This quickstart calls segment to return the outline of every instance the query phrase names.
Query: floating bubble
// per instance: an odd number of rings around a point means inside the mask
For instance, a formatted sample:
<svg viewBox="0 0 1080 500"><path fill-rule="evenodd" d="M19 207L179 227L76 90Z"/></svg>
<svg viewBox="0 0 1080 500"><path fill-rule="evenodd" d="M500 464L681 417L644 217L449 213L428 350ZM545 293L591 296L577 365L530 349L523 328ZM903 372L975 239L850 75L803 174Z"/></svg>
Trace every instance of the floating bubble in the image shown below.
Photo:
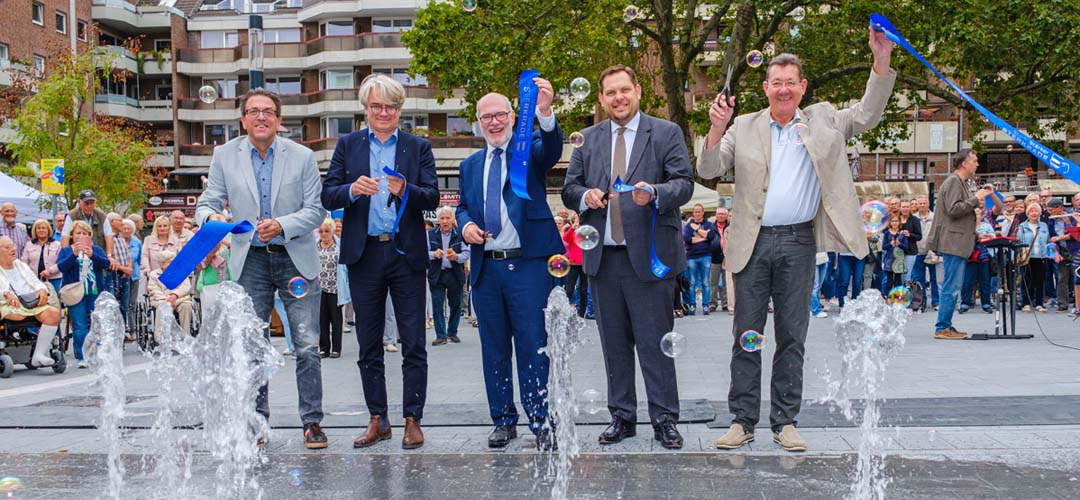
<svg viewBox="0 0 1080 500"><path fill-rule="evenodd" d="M583 134L579 132L575 131L569 135L569 141L571 145L575 148L580 148L584 143L585 138Z"/></svg>
<svg viewBox="0 0 1080 500"><path fill-rule="evenodd" d="M604 407L601 394L596 389L587 389L582 392L579 403L582 409L587 413L591 415L594 415L600 412Z"/></svg>
<svg viewBox="0 0 1080 500"><path fill-rule="evenodd" d="M308 294L310 286L307 280L300 276L298 276L289 280L288 285L288 291L294 298L302 298Z"/></svg>
<svg viewBox="0 0 1080 500"><path fill-rule="evenodd" d="M762 334L755 330L748 330L741 335L739 342L742 349L747 352L757 352L762 348L765 338Z"/></svg>
<svg viewBox="0 0 1080 500"><path fill-rule="evenodd" d="M9 477L0 478L0 494L5 494L10 497L18 491L24 489L21 480L15 477Z"/></svg>
<svg viewBox="0 0 1080 500"><path fill-rule="evenodd" d="M1013 151L1014 147L1014 146L1010 144L1011 145L1007 145L1006 150L1010 152Z"/></svg>
<svg viewBox="0 0 1080 500"><path fill-rule="evenodd" d="M561 254L557 254L550 257L547 263L549 274L557 278L561 278L565 276L569 273L571 265L568 258Z"/></svg>
<svg viewBox="0 0 1080 500"><path fill-rule="evenodd" d="M596 247L599 243L599 234L597 229L590 225L580 225L575 231L575 241L582 250L590 250Z"/></svg>
<svg viewBox="0 0 1080 500"><path fill-rule="evenodd" d="M888 224L888 211L886 206L883 202L877 201L873 201L863 204L860 208L860 216L865 232L881 232Z"/></svg>
<svg viewBox="0 0 1080 500"><path fill-rule="evenodd" d="M794 21L800 22L804 19L805 15L805 9L802 7L797 7L791 11L791 16Z"/></svg>
<svg viewBox="0 0 1080 500"><path fill-rule="evenodd" d="M893 288L889 291L887 300L890 304L905 307L909 307L912 301L912 292L905 286L898 286Z"/></svg>
<svg viewBox="0 0 1080 500"><path fill-rule="evenodd" d="M634 5L628 5L623 12L623 20L628 23L634 20L639 16L639 12L638 8Z"/></svg>
<svg viewBox="0 0 1080 500"><path fill-rule="evenodd" d="M756 68L762 65L764 61L764 56L761 51L755 49L749 52L746 57L746 61L749 66L753 68Z"/></svg>
<svg viewBox="0 0 1080 500"><path fill-rule="evenodd" d="M684 335L673 331L664 335L661 340L661 345L660 345L662 353L671 358L675 358L681 354L685 349L686 340Z"/></svg>
<svg viewBox="0 0 1080 500"><path fill-rule="evenodd" d="M790 131L792 144L799 145L804 145L806 136L810 128L806 124L801 122L797 122L792 126L792 130Z"/></svg>
<svg viewBox="0 0 1080 500"><path fill-rule="evenodd" d="M473 12L477 7L477 0L461 0L461 8L467 12Z"/></svg>
<svg viewBox="0 0 1080 500"><path fill-rule="evenodd" d="M302 482L301 477L301 470L295 469L290 472L290 484L295 487L301 486Z"/></svg>
<svg viewBox="0 0 1080 500"><path fill-rule="evenodd" d="M570 92L573 97L580 100L588 97L591 92L591 84L585 77L578 77L573 79L570 85Z"/></svg>
<svg viewBox="0 0 1080 500"><path fill-rule="evenodd" d="M218 93L215 87L210 85L204 85L199 89L198 94L201 101L207 104L213 104L218 98Z"/></svg>

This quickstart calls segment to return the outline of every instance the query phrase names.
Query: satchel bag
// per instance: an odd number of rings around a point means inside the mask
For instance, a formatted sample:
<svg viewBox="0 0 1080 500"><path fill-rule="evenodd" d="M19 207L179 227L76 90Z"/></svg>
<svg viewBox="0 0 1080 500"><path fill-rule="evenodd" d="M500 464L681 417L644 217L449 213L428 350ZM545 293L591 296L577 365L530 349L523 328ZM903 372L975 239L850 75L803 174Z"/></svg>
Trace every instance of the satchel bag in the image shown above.
<svg viewBox="0 0 1080 500"><path fill-rule="evenodd" d="M1034 236L1032 242L1028 247L1021 248L1017 255L1016 260L1016 266L1024 266L1028 265L1030 258L1031 246L1037 244L1039 232L1041 228L1037 227L1035 231Z"/></svg>
<svg viewBox="0 0 1080 500"><path fill-rule="evenodd" d="M75 282L62 286L60 292L60 300L63 305L67 307L73 306L81 302L84 297L84 288L82 282Z"/></svg>

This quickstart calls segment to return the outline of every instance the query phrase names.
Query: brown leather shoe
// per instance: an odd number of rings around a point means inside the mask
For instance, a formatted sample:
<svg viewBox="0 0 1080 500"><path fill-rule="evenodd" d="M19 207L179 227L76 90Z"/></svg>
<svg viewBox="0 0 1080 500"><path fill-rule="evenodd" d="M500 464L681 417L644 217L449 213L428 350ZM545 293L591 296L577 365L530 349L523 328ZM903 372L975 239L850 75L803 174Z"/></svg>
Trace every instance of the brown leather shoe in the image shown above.
<svg viewBox="0 0 1080 500"><path fill-rule="evenodd" d="M363 448L371 446L381 441L390 439L392 434L391 428L389 422L379 415L372 415L365 433L361 436L355 439L353 444L355 448Z"/></svg>
<svg viewBox="0 0 1080 500"><path fill-rule="evenodd" d="M424 445L424 437L419 421L412 417L406 417L406 420L404 434L402 441L402 445L403 449L415 449Z"/></svg>

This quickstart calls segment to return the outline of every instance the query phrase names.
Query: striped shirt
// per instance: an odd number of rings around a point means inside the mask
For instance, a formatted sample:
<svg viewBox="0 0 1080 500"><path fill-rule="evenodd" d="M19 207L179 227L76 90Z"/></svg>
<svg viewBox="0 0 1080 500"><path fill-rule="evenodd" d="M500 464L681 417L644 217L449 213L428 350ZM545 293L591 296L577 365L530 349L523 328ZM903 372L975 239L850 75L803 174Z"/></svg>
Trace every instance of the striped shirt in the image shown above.
<svg viewBox="0 0 1080 500"><path fill-rule="evenodd" d="M11 238L15 244L16 256L21 257L24 249L29 240L29 234L25 226L21 223L16 222L13 226L9 226L1 221L0 222L0 237L7 236Z"/></svg>

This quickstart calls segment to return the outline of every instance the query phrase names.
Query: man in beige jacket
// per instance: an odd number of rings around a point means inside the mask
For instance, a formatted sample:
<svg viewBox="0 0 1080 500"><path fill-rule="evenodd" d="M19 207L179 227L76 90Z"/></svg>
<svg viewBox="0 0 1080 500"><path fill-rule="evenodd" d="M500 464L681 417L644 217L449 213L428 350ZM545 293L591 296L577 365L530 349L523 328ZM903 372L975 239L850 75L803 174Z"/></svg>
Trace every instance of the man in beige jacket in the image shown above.
<svg viewBox="0 0 1080 500"><path fill-rule="evenodd" d="M775 352L772 367L770 424L775 441L788 451L805 451L806 444L795 428L802 398L804 344L808 326L810 298L815 272L815 254L819 251L848 252L861 259L869 252L846 156L846 141L878 124L895 82L895 73L889 67L893 45L883 34L870 30L869 44L873 54L873 67L863 99L848 109L838 110L826 102L803 108L798 107L807 88L798 56L781 54L769 63L763 88L770 104L767 109L741 116L729 127L735 100L717 99L710 110L711 127L698 162L698 173L705 178L715 178L735 168L734 213L725 259L734 276L736 302L729 397L728 405L735 418L728 432L716 442L719 449L735 449L752 440L760 409L761 352L741 350L738 338L749 329L764 333L770 298L775 308Z"/></svg>

